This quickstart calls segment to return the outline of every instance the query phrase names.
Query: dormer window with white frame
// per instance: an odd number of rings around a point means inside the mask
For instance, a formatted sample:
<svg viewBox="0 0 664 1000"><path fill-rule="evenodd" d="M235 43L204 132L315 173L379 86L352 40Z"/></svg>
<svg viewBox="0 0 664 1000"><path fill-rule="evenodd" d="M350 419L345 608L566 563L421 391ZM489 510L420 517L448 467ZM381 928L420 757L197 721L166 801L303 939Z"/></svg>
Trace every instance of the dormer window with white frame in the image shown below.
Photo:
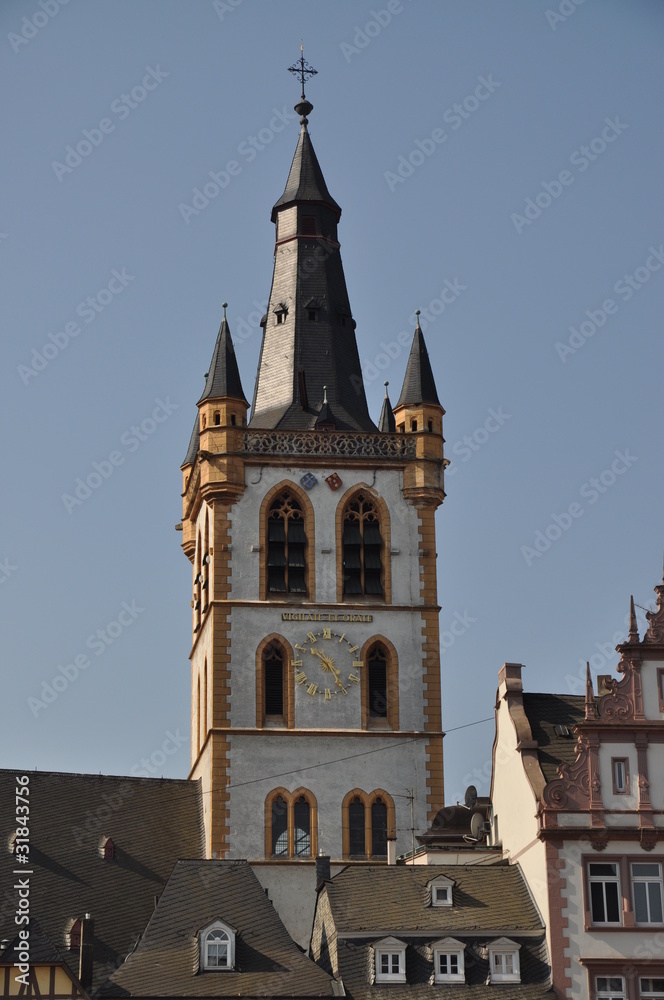
<svg viewBox="0 0 664 1000"><path fill-rule="evenodd" d="M432 946L434 957L434 983L465 983L464 952L465 944L457 939L449 937L435 942Z"/></svg>
<svg viewBox="0 0 664 1000"><path fill-rule="evenodd" d="M375 979L376 983L406 982L406 943L392 937L388 937L376 942L373 947L374 953L374 961Z"/></svg>
<svg viewBox="0 0 664 1000"><path fill-rule="evenodd" d="M430 895L430 906L435 907L453 906L453 891L454 881L446 876L439 876L429 882L427 887Z"/></svg>
<svg viewBox="0 0 664 1000"><path fill-rule="evenodd" d="M222 921L216 920L199 932L200 956L200 970L205 971L226 971L233 970L235 966L235 942L236 930Z"/></svg>
<svg viewBox="0 0 664 1000"><path fill-rule="evenodd" d="M492 941L488 946L491 983L512 982L520 982L519 944L505 937Z"/></svg>

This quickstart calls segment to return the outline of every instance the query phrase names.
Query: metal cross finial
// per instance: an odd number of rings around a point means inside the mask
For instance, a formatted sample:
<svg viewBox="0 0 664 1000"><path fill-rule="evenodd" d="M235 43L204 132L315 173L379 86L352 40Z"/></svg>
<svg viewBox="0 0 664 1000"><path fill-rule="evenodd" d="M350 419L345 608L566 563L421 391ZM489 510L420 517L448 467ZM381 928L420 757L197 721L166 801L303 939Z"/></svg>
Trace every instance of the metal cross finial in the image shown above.
<svg viewBox="0 0 664 1000"><path fill-rule="evenodd" d="M303 101L305 98L305 93L304 89L305 81L309 79L312 75L317 75L317 70L310 66L303 56L303 44L301 44L301 57L287 70L295 76L300 78L301 86L301 96Z"/></svg>

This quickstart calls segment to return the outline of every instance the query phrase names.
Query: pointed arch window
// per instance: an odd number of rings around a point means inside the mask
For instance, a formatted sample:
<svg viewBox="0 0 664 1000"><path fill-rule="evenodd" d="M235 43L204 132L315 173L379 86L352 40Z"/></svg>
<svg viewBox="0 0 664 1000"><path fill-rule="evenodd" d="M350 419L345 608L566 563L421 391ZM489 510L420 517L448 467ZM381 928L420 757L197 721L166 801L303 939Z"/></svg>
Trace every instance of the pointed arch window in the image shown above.
<svg viewBox="0 0 664 1000"><path fill-rule="evenodd" d="M382 859L387 858L387 843L389 831L395 832L395 817L393 800L385 791L380 789L368 794L356 788L345 797L342 808L343 857L361 859L369 858Z"/></svg>
<svg viewBox="0 0 664 1000"><path fill-rule="evenodd" d="M367 729L386 729L399 730L399 672L398 655L395 647L385 636L374 637L366 642L361 653L361 658L365 666L362 672L362 728Z"/></svg>
<svg viewBox="0 0 664 1000"><path fill-rule="evenodd" d="M267 589L269 593L306 595L306 537L303 511L300 504L293 494L286 490L273 500L269 508L267 528Z"/></svg>
<svg viewBox="0 0 664 1000"><path fill-rule="evenodd" d="M272 642L265 650L263 655L264 703L264 713L266 721L284 721L284 654L280 646Z"/></svg>
<svg viewBox="0 0 664 1000"><path fill-rule="evenodd" d="M317 809L315 797L307 789L299 789L292 793L281 788L269 794L266 800L265 816L266 820L266 856L285 859L294 858L312 858L315 853L315 834L317 827Z"/></svg>
<svg viewBox="0 0 664 1000"><path fill-rule="evenodd" d="M358 596L362 595L382 597L384 593L382 557L383 542L379 515L375 501L366 493L362 492L357 494L350 500L345 509L343 519L343 592L345 596Z"/></svg>

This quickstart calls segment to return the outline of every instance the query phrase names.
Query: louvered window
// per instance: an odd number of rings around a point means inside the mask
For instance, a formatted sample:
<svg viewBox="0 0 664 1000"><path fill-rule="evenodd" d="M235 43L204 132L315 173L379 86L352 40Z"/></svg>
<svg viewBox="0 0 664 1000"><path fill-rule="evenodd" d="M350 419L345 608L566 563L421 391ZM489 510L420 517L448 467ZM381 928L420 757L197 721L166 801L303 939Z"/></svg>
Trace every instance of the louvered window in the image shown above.
<svg viewBox="0 0 664 1000"><path fill-rule="evenodd" d="M343 534L343 555L344 595L350 595L383 596L382 567L382 539L378 514L374 503L367 495L360 493L351 500L344 515Z"/></svg>
<svg viewBox="0 0 664 1000"><path fill-rule="evenodd" d="M367 658L369 714L370 718L387 718L387 658L384 650L381 646L377 645L371 649Z"/></svg>
<svg viewBox="0 0 664 1000"><path fill-rule="evenodd" d="M365 857L365 807L361 799L356 796L349 805L348 810L349 832L349 852L351 857Z"/></svg>
<svg viewBox="0 0 664 1000"><path fill-rule="evenodd" d="M271 504L267 526L267 552L268 592L273 593L306 595L305 568L306 538L303 513L299 504L291 494L285 491Z"/></svg>
<svg viewBox="0 0 664 1000"><path fill-rule="evenodd" d="M284 711L284 658L281 649L276 645L269 645L264 651L264 704L266 717L279 717L283 719Z"/></svg>

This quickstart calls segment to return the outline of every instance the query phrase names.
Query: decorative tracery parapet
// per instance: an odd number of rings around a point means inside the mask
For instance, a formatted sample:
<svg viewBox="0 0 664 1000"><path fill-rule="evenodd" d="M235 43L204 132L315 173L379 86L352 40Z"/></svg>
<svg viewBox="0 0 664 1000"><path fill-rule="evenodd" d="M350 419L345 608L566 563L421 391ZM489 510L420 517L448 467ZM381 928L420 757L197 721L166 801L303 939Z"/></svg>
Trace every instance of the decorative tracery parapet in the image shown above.
<svg viewBox="0 0 664 1000"><path fill-rule="evenodd" d="M416 442L413 437L400 434L337 432L252 430L244 433L244 452L252 454L323 456L335 456L369 458L414 458L416 453Z"/></svg>

